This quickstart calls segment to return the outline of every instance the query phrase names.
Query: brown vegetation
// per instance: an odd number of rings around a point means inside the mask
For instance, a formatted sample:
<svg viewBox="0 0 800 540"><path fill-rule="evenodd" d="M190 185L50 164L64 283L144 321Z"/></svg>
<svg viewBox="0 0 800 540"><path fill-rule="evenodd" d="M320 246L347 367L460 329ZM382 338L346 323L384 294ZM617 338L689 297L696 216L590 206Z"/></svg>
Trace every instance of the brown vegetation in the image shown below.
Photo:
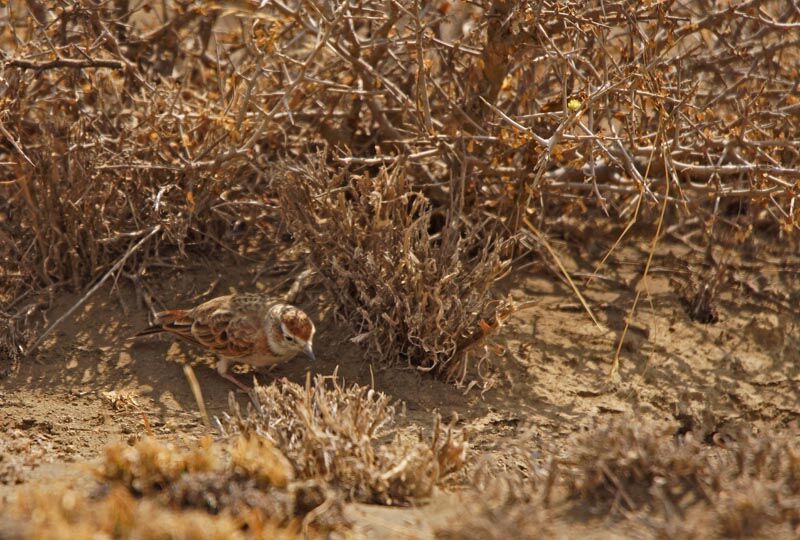
<svg viewBox="0 0 800 540"><path fill-rule="evenodd" d="M138 499L123 488L113 488L103 497L91 498L76 490L65 487L58 487L54 489L34 491L18 498L16 505L6 514L4 522L0 526L0 537L4 540L18 540L30 538L46 540L87 540L100 537L137 538L144 540L156 540L166 538L185 540L200 540L291 539L297 537L297 528L280 527L255 515L234 518L226 513L215 515L200 511L171 508L151 499Z"/></svg>
<svg viewBox="0 0 800 540"><path fill-rule="evenodd" d="M490 296L493 284L504 275L508 267L501 256L509 247L478 225L462 219L463 201L453 200L436 227L433 205L422 192L415 188L407 168L401 165L389 170L382 168L373 176L368 172L358 175L330 175L321 156L311 166L280 169L276 174L274 185L280 194L281 207L295 238L310 246L309 259L322 276L341 318L352 329L354 342L366 344L372 357L388 363L405 362L422 370L444 374L447 379L462 382L466 377L472 336L490 321L497 321L505 306ZM455 181L449 186L456 197L463 196L464 186Z"/></svg>
<svg viewBox="0 0 800 540"><path fill-rule="evenodd" d="M318 532L344 528L348 523L341 513L341 502L352 500L383 504L405 504L429 496L441 479L464 465L467 449L462 434L450 427L442 429L436 416L430 443L399 438L393 431L396 412L388 396L357 385L343 388L332 377L318 377L304 388L285 379L267 387L257 386L252 396L256 405L244 416L233 399L230 416L225 420L223 441L217 443L206 437L193 449L183 449L147 436L130 445L120 443L109 446L96 474L104 484L103 496L91 501L67 488L49 496L36 492L23 496L7 516L23 537L79 537L92 531L108 532L116 526L128 536L156 537L174 522L182 538L194 538L204 526L239 533L245 526L248 538L263 538L262 529L278 531L288 536L301 524ZM192 512L184 514L184 523L177 517L176 508L202 510L218 518ZM24 524L22 516L37 509L38 521ZM15 536L0 530L0 538Z"/></svg>
<svg viewBox="0 0 800 540"><path fill-rule="evenodd" d="M611 374L619 373L620 350L653 268L657 244L670 237L704 260L677 261L676 291L693 322L718 322L722 292L748 292L784 310L797 299L736 273L736 256L753 256L756 274L764 253L781 257L796 250L798 237L800 16L794 4L769 0L644 2L524 1L434 2L304 0L220 3L191 0L155 2L5 1L0 7L0 379L31 360L54 328L104 285L135 287L137 300L156 310L152 286L167 268L183 268L223 251L273 272L313 270L327 300L372 364L382 368L410 367L456 384L487 379L521 354L490 355L481 347L515 309L497 283L545 252L553 273L580 294L559 256L561 246L587 245L591 281L630 237L647 240L646 254L618 341ZM398 403L369 387L344 385L333 376L298 384L283 380L256 389L246 412L234 399L219 426L222 436L191 449L151 438L110 446L99 471L102 490L93 497L68 486L57 493L33 493L6 507L0 538L88 537L96 532L124 537L261 537L350 527L341 510L346 502L407 505L425 500L455 471L469 466L465 432L433 415L433 427L421 426L413 436L395 429ZM749 536L774 527L796 533L800 517L800 453L795 435L747 437L719 449L667 425L629 421L605 424L548 452L543 476L529 455L519 458L525 468L464 488L464 519L434 532L441 537L506 537L515 533L542 533L552 512L601 513L620 520L640 516L666 536L687 534L698 508L707 511L715 535ZM0 438L0 484L18 482L25 439ZM59 319L49 320L46 311L64 289L80 295ZM783 380L759 381L764 386L797 383L793 372Z"/></svg>
<svg viewBox="0 0 800 540"><path fill-rule="evenodd" d="M391 282L365 314L371 284L351 275L334 275L333 261L311 256L329 284L345 278L352 285L337 296L357 336L364 336L377 361L401 359L454 376L464 367L456 361L458 332L474 326L487 302L486 289L499 272L491 258L506 253L491 245L524 231L527 250L542 242L537 227L558 225L592 207L620 221L657 220L651 209L666 204L674 208L677 229L733 227L743 239L764 225L788 240L795 229L794 185L800 174L800 156L790 139L796 131L798 42L784 38L787 29L798 27L790 7L772 2L745 2L694 15L693 3L645 4L574 2L455 4L310 3L218 6L200 2L134 6L126 2L99 4L72 2L57 6L36 2L12 2L3 10L2 162L4 274L17 286L7 291L5 317L15 320L41 304L31 294L68 285L74 288L110 275L133 279L147 300L145 275L176 251L222 248L252 252L256 236L261 246L277 242L275 197L286 207L288 195L270 172L277 155L295 158L324 147L331 149L314 174L300 174L289 198L318 197L317 206L300 210L321 219L319 203L339 199L339 210L367 211L367 178L403 177L402 187L393 191L409 208L389 199L373 200L384 219L418 219L415 239L397 233L372 246L355 237L341 271L365 264L372 248L423 256L410 276L416 283ZM385 325L376 325L384 302L394 298L437 315L436 328L447 336L420 335L420 323L401 310ZM339 231L328 221L328 229L312 236L306 228L290 232L309 242ZM419 299L420 286L433 290L447 276L439 298ZM449 295L469 289L474 297L456 307ZM371 257L379 280L381 267L399 262Z"/></svg>
<svg viewBox="0 0 800 540"><path fill-rule="evenodd" d="M574 438L560 458L553 452L545 463L536 463L522 440L517 441L518 467L504 471L480 468L473 480L473 490L460 494L458 520L449 522L436 532L439 538L498 538L558 535L551 526L557 516L565 514L576 516L586 512L629 522L664 537L720 537L749 538L768 530L780 535L795 534L800 526L800 490L797 482L800 447L795 431L775 437L748 435L724 448L700 444L691 435L679 436L674 425L632 421L631 417L600 425Z"/></svg>
<svg viewBox="0 0 800 540"><path fill-rule="evenodd" d="M800 446L796 431L778 435L763 434L759 436L744 434L740 440L727 442L723 447L707 446L696 441L692 435L678 437L674 426L630 422L626 420L599 427L576 440L566 461L571 467L566 477L570 496L591 500L594 511L619 515L647 506L650 514L660 514L674 529L694 506L702 503L705 514L709 508L716 519L715 531L725 537L751 537L769 525L786 524L788 530L795 530L800 524Z"/></svg>
<svg viewBox="0 0 800 540"><path fill-rule="evenodd" d="M462 433L450 427L442 428L439 416L434 416L431 442L400 438L395 431L396 407L389 396L358 385L343 387L334 377L317 377L304 388L282 379L267 387L259 386L254 393L254 404L244 415L235 401L231 401L233 416L226 421L225 434L242 433L246 437L262 437L276 446L287 458L292 470L299 480L322 480L340 490L346 500L385 504L401 504L429 496L436 485L446 476L462 467L466 461L467 444Z"/></svg>

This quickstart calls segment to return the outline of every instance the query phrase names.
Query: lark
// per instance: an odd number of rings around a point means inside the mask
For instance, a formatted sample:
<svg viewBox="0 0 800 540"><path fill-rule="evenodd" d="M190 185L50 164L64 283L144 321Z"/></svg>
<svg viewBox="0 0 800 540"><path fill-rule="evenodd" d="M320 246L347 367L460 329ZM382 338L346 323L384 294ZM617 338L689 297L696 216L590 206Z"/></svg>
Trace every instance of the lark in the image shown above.
<svg viewBox="0 0 800 540"><path fill-rule="evenodd" d="M231 363L241 363L257 367L274 365L288 361L302 351L311 359L315 360L312 345L315 328L307 314L295 307L265 294L255 293L244 293L217 297L191 309L175 309L157 313L155 324L138 333L135 337L161 333L171 334L218 355L217 370L221 375L245 391L252 390L227 371Z"/></svg>

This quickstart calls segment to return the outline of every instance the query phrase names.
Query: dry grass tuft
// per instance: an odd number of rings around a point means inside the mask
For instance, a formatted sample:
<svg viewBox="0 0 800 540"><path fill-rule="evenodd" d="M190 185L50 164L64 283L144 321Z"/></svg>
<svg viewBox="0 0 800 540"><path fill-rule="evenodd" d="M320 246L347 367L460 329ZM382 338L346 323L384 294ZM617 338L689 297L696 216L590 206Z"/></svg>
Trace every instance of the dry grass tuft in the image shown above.
<svg viewBox="0 0 800 540"><path fill-rule="evenodd" d="M450 380L463 381L466 376L469 352L503 313L504 306L490 296L492 286L509 268L501 256L507 244L492 241L488 231L460 216L461 204L456 199L446 212L437 212L423 192L415 187L406 167L381 168L374 174L349 175L345 170L334 174L325 166L324 157L306 166L288 166L276 173L273 183L280 194L281 206L293 235L308 246L310 260L322 276L339 313L355 334L353 341L365 345L376 362L405 362L425 371L435 371ZM463 185L451 182L452 197L463 196Z"/></svg>
<svg viewBox="0 0 800 540"><path fill-rule="evenodd" d="M488 539L499 540L509 538L533 538L550 537L552 533L549 523L550 511L548 507L549 489L548 476L538 469L530 458L529 452L522 452L517 467L509 471L499 471L486 467L479 467L468 490L459 493L457 519L450 519L435 530L436 538L473 540ZM521 451L522 446L515 449Z"/></svg>
<svg viewBox="0 0 800 540"><path fill-rule="evenodd" d="M577 502L588 502L594 510L625 517L632 510L648 510L650 517L662 515L667 523L652 522L663 532L670 530L688 532L681 524L682 517L692 507L703 508L702 513L715 516L710 525L718 534L727 537L751 537L768 527L786 527L796 534L800 525L800 445L796 432L781 434L747 435L722 447L707 446L699 443L690 435L680 440L674 436L674 426L648 422L621 420L595 429L575 439L564 462L569 467L563 476L571 499Z"/></svg>
<svg viewBox="0 0 800 540"><path fill-rule="evenodd" d="M215 455L216 450L210 438L204 438L196 448L184 451L178 450L174 445L146 437L136 442L135 446L129 446L119 443L108 446L105 452L105 458L98 471L99 476L106 480L121 483L137 494L144 495L160 491L176 481L186 474L206 472L216 469L217 459Z"/></svg>
<svg viewBox="0 0 800 540"><path fill-rule="evenodd" d="M126 489L119 486L100 498L90 498L72 488L40 489L19 493L0 525L0 540L36 539L41 540L92 540L100 538L134 538L142 540L160 540L167 538L178 540L207 540L292 539L298 537L297 525L282 527L254 515L233 517L226 513L214 515L195 510L184 510L166 507L153 499L137 499Z"/></svg>
<svg viewBox="0 0 800 540"><path fill-rule="evenodd" d="M721 534L730 537L748 537L756 534L768 525L787 524L796 535L800 530L800 441L796 429L784 434L755 437L750 436L732 445L730 458L715 471L718 479L715 483L719 486L714 502L714 510L717 515Z"/></svg>
<svg viewBox="0 0 800 540"><path fill-rule="evenodd" d="M350 500L386 504L403 504L429 496L441 479L463 466L466 456L464 437L450 426L442 428L436 415L430 442L401 434L395 427L396 411L388 396L356 385L346 388L338 384L333 377L318 377L305 387L283 380L267 387L257 386L254 392L256 407L250 405L245 415L231 396L231 415L225 421L226 441L217 443L206 437L191 449L183 450L151 438L141 439L132 446L117 444L107 448L104 461L98 469L98 476L105 482L126 488L132 494L153 499L170 506L199 509L215 514L226 514L241 519L253 519L254 515L286 526L301 518L323 531L343 527L342 502Z"/></svg>
<svg viewBox="0 0 800 540"><path fill-rule="evenodd" d="M719 499L715 502L714 509L718 521L720 534L725 537L736 538L751 538L758 534L763 527L769 522L779 522L781 517L774 507L773 491L762 483L748 478L748 480L732 483L719 495Z"/></svg>
<svg viewBox="0 0 800 540"><path fill-rule="evenodd" d="M705 450L690 437L678 443L673 437L675 426L641 421L618 421L598 428L577 438L571 448L567 462L574 467L573 472L568 478L569 490L572 496L603 507L612 506L630 510L653 505L656 500L665 500L674 506L688 496L696 500L705 498L710 470Z"/></svg>
<svg viewBox="0 0 800 540"><path fill-rule="evenodd" d="M254 434L249 436L239 436L232 442L230 447L231 463L236 474L255 479L258 484L263 485L284 488L294 479L294 472L292 466L279 450L266 438Z"/></svg>
<svg viewBox="0 0 800 540"><path fill-rule="evenodd" d="M432 439L428 441L402 436L395 428L396 409L385 394L357 385L343 387L332 377L318 376L304 387L283 379L269 386L256 386L255 393L256 406L250 406L244 414L234 400L230 405L234 415L226 419L225 428L228 432L263 437L273 443L286 457L293 467L298 480L320 480L343 493L347 500L385 504L401 504L429 496L439 481L463 465L466 458L467 445L463 434L450 427L442 428L438 416L434 417Z"/></svg>
<svg viewBox="0 0 800 540"><path fill-rule="evenodd" d="M800 532L800 444L795 433L780 435L745 436L723 447L700 444L689 434L679 441L671 424L620 418L569 440L561 458L551 457L547 466L533 458L528 441L521 439L511 441L502 463L486 459L476 470L472 484L466 487L450 505L461 507L455 516L436 525L437 539L536 537L552 535L551 524L565 520L572 524L594 515L609 516L661 538L698 538L721 537L750 538L769 531L778 535L795 536Z"/></svg>
<svg viewBox="0 0 800 540"><path fill-rule="evenodd" d="M277 523L287 524L325 504L316 517L314 525L334 528L344 523L339 506L332 501L330 492L319 482L294 482L294 473L290 463L269 441L254 434L246 436L240 434L225 444L212 442L210 438L202 439L199 445L189 450L179 450L174 445L146 437L131 446L117 444L107 447L105 460L98 469L98 477L114 485L121 485L136 495L153 497L167 505L198 509L216 514L224 512L232 516L250 519L257 515Z"/></svg>

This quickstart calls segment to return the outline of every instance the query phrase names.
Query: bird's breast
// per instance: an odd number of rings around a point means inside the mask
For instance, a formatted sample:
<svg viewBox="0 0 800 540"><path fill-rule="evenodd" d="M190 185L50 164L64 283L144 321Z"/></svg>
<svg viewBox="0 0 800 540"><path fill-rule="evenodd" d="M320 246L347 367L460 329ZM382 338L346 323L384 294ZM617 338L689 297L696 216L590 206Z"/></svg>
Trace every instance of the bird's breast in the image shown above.
<svg viewBox="0 0 800 540"><path fill-rule="evenodd" d="M280 355L274 354L270 353L255 353L248 356L235 359L236 362L243 363L257 367L273 365L285 362L289 360L297 354L293 353L288 355Z"/></svg>
<svg viewBox="0 0 800 540"><path fill-rule="evenodd" d="M256 340L253 346L251 354L242 357L236 360L236 361L258 367L272 365L284 362L295 356L295 352L276 351L271 347L266 335L261 334Z"/></svg>

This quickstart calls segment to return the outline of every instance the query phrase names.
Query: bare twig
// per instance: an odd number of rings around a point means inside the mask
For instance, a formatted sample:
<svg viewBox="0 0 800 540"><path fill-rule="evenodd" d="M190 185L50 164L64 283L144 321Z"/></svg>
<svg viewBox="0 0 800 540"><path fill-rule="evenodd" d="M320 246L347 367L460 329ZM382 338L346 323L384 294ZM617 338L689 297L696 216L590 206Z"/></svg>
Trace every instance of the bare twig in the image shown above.
<svg viewBox="0 0 800 540"><path fill-rule="evenodd" d="M161 230L161 226L157 225L144 237L135 244L130 247L126 252L98 282L91 288L69 309L46 329L25 352L26 356L30 356L39 346L47 336L66 319L74 313L94 293L105 283L107 279L116 273L133 253L134 253L142 246L153 236Z"/></svg>
<svg viewBox="0 0 800 540"><path fill-rule="evenodd" d="M39 62L21 59L13 59L5 62L5 67L13 67L23 69L31 69L41 71L62 68L76 69L99 68L117 69L120 70L126 67L123 62L111 59L74 59L60 58L55 60Z"/></svg>

